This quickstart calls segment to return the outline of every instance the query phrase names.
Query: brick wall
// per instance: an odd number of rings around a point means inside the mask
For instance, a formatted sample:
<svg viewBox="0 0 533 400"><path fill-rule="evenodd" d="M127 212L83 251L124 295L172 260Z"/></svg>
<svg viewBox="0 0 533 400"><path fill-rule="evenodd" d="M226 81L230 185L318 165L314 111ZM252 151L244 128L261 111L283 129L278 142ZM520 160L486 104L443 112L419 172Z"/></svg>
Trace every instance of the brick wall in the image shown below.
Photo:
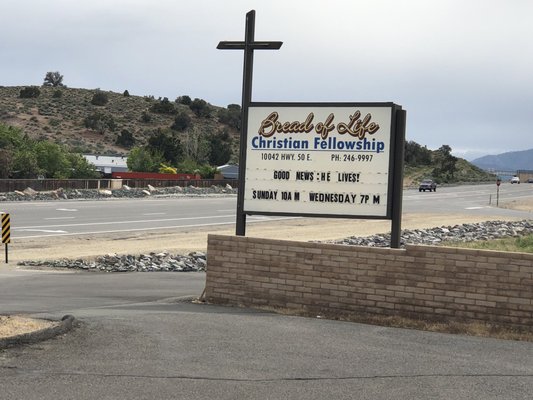
<svg viewBox="0 0 533 400"><path fill-rule="evenodd" d="M305 312L335 314L358 313L401 316L439 320L483 321L516 326L533 326L533 254L514 253L427 246L409 246L405 249L376 248L275 240L233 236L209 235L206 298L209 302L235 305L280 307Z"/></svg>

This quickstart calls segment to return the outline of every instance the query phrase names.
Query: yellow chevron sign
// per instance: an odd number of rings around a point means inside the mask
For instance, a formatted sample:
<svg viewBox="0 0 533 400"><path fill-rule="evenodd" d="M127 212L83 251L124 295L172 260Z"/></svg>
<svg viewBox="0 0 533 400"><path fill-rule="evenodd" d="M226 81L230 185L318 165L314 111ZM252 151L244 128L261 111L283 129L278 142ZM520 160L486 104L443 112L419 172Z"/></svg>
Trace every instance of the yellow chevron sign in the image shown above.
<svg viewBox="0 0 533 400"><path fill-rule="evenodd" d="M6 213L2 213L1 215L1 219L2 239L2 243L10 243L10 215Z"/></svg>

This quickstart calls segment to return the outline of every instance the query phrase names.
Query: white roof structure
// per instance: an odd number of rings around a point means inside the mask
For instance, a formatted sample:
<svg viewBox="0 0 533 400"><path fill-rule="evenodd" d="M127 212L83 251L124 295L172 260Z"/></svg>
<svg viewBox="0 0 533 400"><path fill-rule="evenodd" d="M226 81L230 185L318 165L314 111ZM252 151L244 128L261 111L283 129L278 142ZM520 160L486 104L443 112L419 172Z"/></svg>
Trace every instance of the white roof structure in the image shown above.
<svg viewBox="0 0 533 400"><path fill-rule="evenodd" d="M127 162L127 157L121 156L112 156L90 155L83 155L84 158L90 163L96 166L96 169L104 173L109 174L113 172L124 172L128 171Z"/></svg>
<svg viewBox="0 0 533 400"><path fill-rule="evenodd" d="M227 164L217 167L217 170L223 175L225 179L238 179L239 171L239 166L237 165L230 165Z"/></svg>

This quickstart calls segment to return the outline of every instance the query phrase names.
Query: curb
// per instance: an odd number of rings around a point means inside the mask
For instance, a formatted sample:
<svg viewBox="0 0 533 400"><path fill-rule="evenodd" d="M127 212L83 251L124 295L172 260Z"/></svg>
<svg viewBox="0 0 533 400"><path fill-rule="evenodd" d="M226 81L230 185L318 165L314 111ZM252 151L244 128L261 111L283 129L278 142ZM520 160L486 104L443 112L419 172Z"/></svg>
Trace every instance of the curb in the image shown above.
<svg viewBox="0 0 533 400"><path fill-rule="evenodd" d="M63 334L69 331L74 327L75 317L71 315L65 315L61 320L60 324L51 328L47 328L33 332L23 334L11 337L0 339L0 350L12 347L31 344L50 339L61 334Z"/></svg>

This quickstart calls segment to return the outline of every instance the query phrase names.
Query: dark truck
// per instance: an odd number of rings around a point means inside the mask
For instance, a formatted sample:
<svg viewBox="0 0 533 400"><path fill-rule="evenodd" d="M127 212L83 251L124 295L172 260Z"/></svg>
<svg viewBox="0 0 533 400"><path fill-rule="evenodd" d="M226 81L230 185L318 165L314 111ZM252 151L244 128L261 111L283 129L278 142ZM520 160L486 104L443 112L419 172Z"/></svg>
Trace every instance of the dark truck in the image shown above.
<svg viewBox="0 0 533 400"><path fill-rule="evenodd" d="M419 192L425 191L427 190L431 191L436 192L437 185L434 181L429 179L426 179L422 181L419 186Z"/></svg>

